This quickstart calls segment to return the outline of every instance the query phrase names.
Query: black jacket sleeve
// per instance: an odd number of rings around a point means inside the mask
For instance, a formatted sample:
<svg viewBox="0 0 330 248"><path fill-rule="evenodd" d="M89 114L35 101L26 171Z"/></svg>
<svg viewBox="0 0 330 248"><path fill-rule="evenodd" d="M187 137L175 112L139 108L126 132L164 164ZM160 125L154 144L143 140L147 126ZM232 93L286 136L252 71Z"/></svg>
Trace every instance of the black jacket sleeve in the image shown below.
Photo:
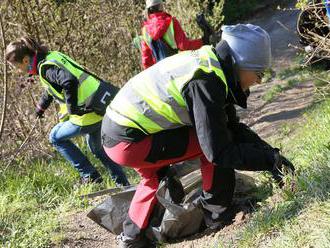
<svg viewBox="0 0 330 248"><path fill-rule="evenodd" d="M64 68L60 68L56 66L48 66L43 73L44 73L45 79L50 83L51 83L54 88L60 92L63 91L65 96L66 103L68 110L69 114L75 114L75 113L78 109L77 104L78 92L78 88L79 82L77 78Z"/></svg>
<svg viewBox="0 0 330 248"><path fill-rule="evenodd" d="M225 111L227 115L228 121L228 126L236 125L238 124L240 119L239 118L237 115L237 112L235 107L234 104L227 104L225 108Z"/></svg>
<svg viewBox="0 0 330 248"><path fill-rule="evenodd" d="M209 161L216 163L219 155L231 142L231 135L229 130L227 127L226 100L225 84L212 75L205 74L200 76L198 79L195 79L188 83L183 92L183 95L187 103L190 116L195 126L200 145L205 155Z"/></svg>
<svg viewBox="0 0 330 248"><path fill-rule="evenodd" d="M217 165L226 168L230 168L246 170L271 170L273 167L274 160L272 151L263 147L257 143L247 143L235 142L232 131L228 127L229 121L239 121L233 111L232 106L226 105L226 97L225 84L214 74L202 74L189 82L183 91L183 95L188 107L188 110L195 127L199 142L204 154L209 161Z"/></svg>

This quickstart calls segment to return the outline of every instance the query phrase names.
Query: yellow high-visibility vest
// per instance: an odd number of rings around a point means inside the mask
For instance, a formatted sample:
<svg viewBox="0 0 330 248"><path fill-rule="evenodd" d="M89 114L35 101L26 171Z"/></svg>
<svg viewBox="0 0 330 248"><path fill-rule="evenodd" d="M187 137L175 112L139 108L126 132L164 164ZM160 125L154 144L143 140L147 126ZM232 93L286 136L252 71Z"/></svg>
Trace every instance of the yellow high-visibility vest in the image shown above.
<svg viewBox="0 0 330 248"><path fill-rule="evenodd" d="M81 69L84 68L67 56L61 53L56 51L51 51L46 57L44 62L39 65L39 72L40 80L42 84L53 97L60 103L61 107L61 115L64 115L63 111L67 111L65 103L65 97L63 92L58 92L43 76L41 72L45 66L49 65L53 65L68 70L71 74L77 78L79 82L78 89L77 106L84 106L87 100L95 93L98 88L100 84L100 80ZM92 113L88 113L81 116L75 115L69 115L69 120L74 124L81 126L85 126L94 124L102 120L103 117L93 112Z"/></svg>
<svg viewBox="0 0 330 248"><path fill-rule="evenodd" d="M227 95L228 93L228 88L226 79L217 57L211 46L204 46L196 51L186 51L163 60L137 75L127 82L119 92L108 107L106 113L110 119L122 126L130 127L139 129L148 135L164 130L177 128L183 126L192 125L187 108L186 103L182 95L182 90L187 83L191 80L198 71L202 71L206 73L214 73L225 85Z"/></svg>

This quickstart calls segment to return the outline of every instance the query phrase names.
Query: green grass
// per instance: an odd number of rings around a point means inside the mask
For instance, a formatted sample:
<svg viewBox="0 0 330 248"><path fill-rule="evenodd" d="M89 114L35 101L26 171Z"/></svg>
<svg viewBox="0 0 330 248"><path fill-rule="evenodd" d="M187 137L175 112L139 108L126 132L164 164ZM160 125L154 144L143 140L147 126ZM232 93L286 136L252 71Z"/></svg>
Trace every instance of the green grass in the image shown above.
<svg viewBox="0 0 330 248"><path fill-rule="evenodd" d="M0 188L1 192L0 199L0 216L1 242L4 246L19 247L41 247L50 242L52 233L60 228L60 223L56 220L56 216L59 212L69 207L74 207L77 203L72 199L68 200L68 196L74 193L72 186L73 181L70 175L71 173L65 170L61 163L54 164L38 163L32 165L28 165L20 170L13 168L8 169L5 174L1 174L1 179ZM66 177L62 175L68 173Z"/></svg>
<svg viewBox="0 0 330 248"><path fill-rule="evenodd" d="M325 70L325 64L318 64L320 65L315 65L311 67L306 68L302 68L299 66L292 66L291 68L287 68L281 71L276 75L276 79L280 81L284 81L284 83L275 85L270 88L262 97L263 101L269 102L273 101L279 94L285 91L295 87L300 84L310 81L313 81L314 85L320 88L330 84L330 77L329 72ZM267 78L262 81L267 82L271 76L270 72L266 73Z"/></svg>
<svg viewBox="0 0 330 248"><path fill-rule="evenodd" d="M275 85L262 96L262 99L267 102L271 102L280 92L284 91L284 87L280 85L276 84L278 85Z"/></svg>
<svg viewBox="0 0 330 248"><path fill-rule="evenodd" d="M60 159L49 162L45 161L37 161L32 164L26 164L19 167L12 167L0 176L0 189L1 193L0 198L0 218L1 242L4 246L17 247L44 247L51 243L55 232L61 232L61 224L58 218L61 214L69 210L81 207L82 203L77 196L88 189L86 187L82 187L75 189L73 186L76 181L77 176L67 163Z"/></svg>
<svg viewBox="0 0 330 248"><path fill-rule="evenodd" d="M238 240L234 247L303 247L330 247L330 138L330 99L314 106L309 111L304 122L299 124L293 124L296 130L294 135L288 136L284 134L279 138L280 142L276 145L284 148L284 154L293 161L297 169L296 184L294 193L288 189L281 190L276 187L273 191L273 195L263 202L260 209L256 211L243 229L234 234Z"/></svg>
<svg viewBox="0 0 330 248"><path fill-rule="evenodd" d="M30 164L14 164L4 173L0 174L0 241L3 247L47 247L51 244L60 243L65 238L65 234L63 230L63 217L66 213L83 209L89 207L88 203L80 199L80 195L88 193L104 188L114 187L113 183L103 168L98 168L101 172L105 181L100 185L75 186L80 176L71 167L68 163L58 156L50 161L36 161ZM135 174L129 169L129 173L134 180L138 180Z"/></svg>

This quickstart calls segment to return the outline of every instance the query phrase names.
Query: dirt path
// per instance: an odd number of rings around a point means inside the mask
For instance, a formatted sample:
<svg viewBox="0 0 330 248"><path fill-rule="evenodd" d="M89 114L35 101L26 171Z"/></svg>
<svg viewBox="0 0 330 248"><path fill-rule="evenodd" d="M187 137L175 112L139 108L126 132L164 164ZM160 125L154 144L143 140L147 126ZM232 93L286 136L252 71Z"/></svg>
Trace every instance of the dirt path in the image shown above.
<svg viewBox="0 0 330 248"><path fill-rule="evenodd" d="M286 81L275 79L266 84L256 86L252 88L247 110L240 110L242 120L255 130L264 138L268 138L272 135L286 123L293 122L300 118L302 111L308 107L313 102L314 89L313 84L309 82L297 85L280 93L269 104L263 100L263 95L276 85L282 85ZM293 59L296 54L296 50L287 44L299 45L296 33L296 22L299 11L291 10L294 6L295 1L291 1L287 8L282 10L270 10L261 14L250 21L255 24L259 25L267 30L271 36L273 57L273 67L276 72L295 66Z"/></svg>
<svg viewBox="0 0 330 248"><path fill-rule="evenodd" d="M248 124L264 138L268 138L276 133L285 123L294 122L300 119L302 111L312 103L314 90L312 83L301 84L293 87L281 93L270 103L266 103L261 97L276 84L281 84L280 80L274 80L265 85L260 85L253 88L249 100L249 106L247 110L240 110L242 121ZM288 47L288 43L297 44L297 38L295 34L295 28L298 11L289 10L267 10L248 21L266 29L270 34L272 40L274 61L274 69L278 70L289 67L294 63L292 59L295 55L295 50ZM86 217L86 212L80 212L67 217L66 219L69 224L65 233L67 240L59 247L98 247L102 248L109 247L116 247L115 242L115 237L100 227ZM239 210L233 223L217 232L212 232L200 234L179 243L165 245L170 248L217 247L216 242L220 239L225 241L225 247L234 247L235 239L232 235L233 231L243 226L248 215ZM289 7L293 7L295 1L291 1Z"/></svg>
<svg viewBox="0 0 330 248"><path fill-rule="evenodd" d="M301 113L313 102L314 88L312 82L302 83L287 89L279 94L269 103L263 100L263 96L275 85L282 85L287 81L275 79L266 84L258 85L252 88L247 110L240 110L242 120L255 130L264 138L268 138L273 135L287 123L294 122L301 118ZM250 21L255 24L259 25L267 30L271 36L273 57L273 67L276 72L295 66L294 58L296 54L296 50L287 44L299 45L296 33L296 22L299 11L293 9L295 1L291 1L287 8L282 10L270 10L261 14Z"/></svg>

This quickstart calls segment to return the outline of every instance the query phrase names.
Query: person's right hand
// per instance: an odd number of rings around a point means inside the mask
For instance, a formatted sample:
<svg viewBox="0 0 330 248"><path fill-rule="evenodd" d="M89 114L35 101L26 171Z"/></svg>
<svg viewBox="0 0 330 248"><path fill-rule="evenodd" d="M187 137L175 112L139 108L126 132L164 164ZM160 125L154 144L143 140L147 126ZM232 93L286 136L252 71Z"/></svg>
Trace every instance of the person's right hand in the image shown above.
<svg viewBox="0 0 330 248"><path fill-rule="evenodd" d="M213 33L213 29L212 28L207 21L203 13L201 13L196 15L196 21L198 25L201 29L203 32L203 38L202 36L203 45L209 45L210 43L210 37Z"/></svg>
<svg viewBox="0 0 330 248"><path fill-rule="evenodd" d="M202 38L203 45L210 45L210 34L206 33L205 32Z"/></svg>
<svg viewBox="0 0 330 248"><path fill-rule="evenodd" d="M44 118L44 110L37 107L35 111L35 117L38 119Z"/></svg>
<svg viewBox="0 0 330 248"><path fill-rule="evenodd" d="M279 153L279 151L276 147L274 150L274 152L275 162L273 168L273 169L271 172L274 179L282 189L283 185L284 186L283 178L285 174L291 174L293 177L295 173L295 168L294 166L289 160Z"/></svg>

